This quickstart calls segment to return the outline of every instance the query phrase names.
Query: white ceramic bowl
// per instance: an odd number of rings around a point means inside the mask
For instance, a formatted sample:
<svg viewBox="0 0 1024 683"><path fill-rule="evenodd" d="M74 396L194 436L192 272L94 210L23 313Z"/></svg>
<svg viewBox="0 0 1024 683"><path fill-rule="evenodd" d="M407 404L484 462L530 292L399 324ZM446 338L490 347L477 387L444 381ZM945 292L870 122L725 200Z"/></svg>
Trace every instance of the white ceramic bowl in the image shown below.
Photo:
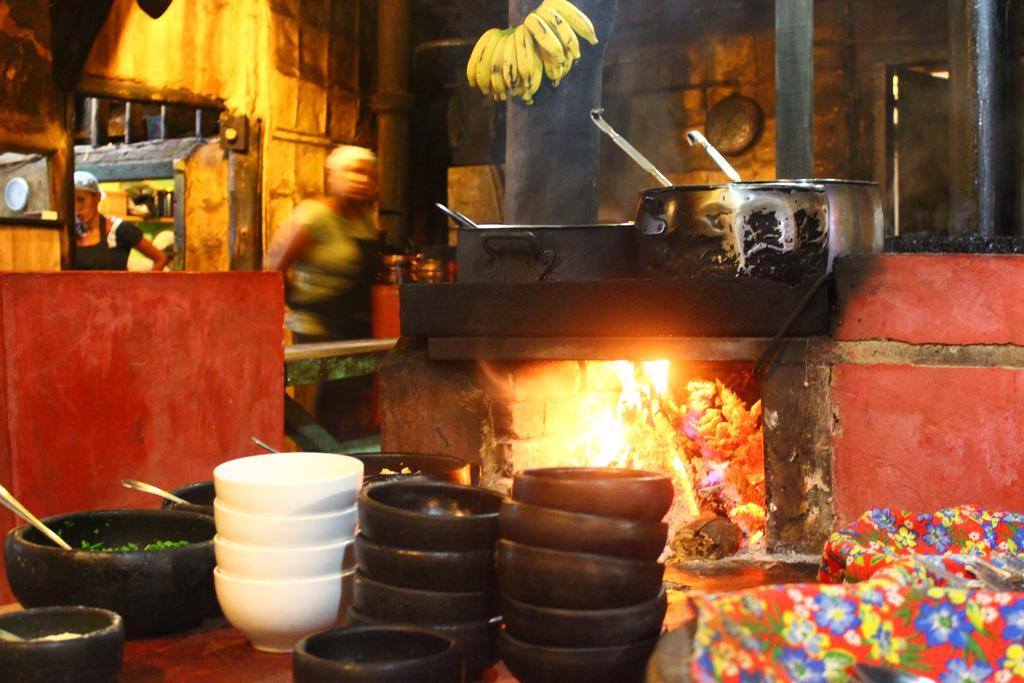
<svg viewBox="0 0 1024 683"><path fill-rule="evenodd" d="M233 509L244 512L272 515L307 515L337 512L353 506L361 486L364 468L363 462L350 456L328 453L309 453L299 452L249 456L222 463L214 469L214 482L216 497Z"/></svg>
<svg viewBox="0 0 1024 683"><path fill-rule="evenodd" d="M283 579L312 577L338 573L356 567L352 538L324 545L300 547L268 547L237 543L218 535L213 538L217 566L223 571L234 576L250 578Z"/></svg>
<svg viewBox="0 0 1024 683"><path fill-rule="evenodd" d="M352 583L355 570L318 577L285 580L244 578L227 573L218 567L214 571L214 581L218 600L225 617L231 625L243 633L257 650L279 653L292 651L296 643L306 636L330 629L342 623L352 597Z"/></svg>
<svg viewBox="0 0 1024 683"><path fill-rule="evenodd" d="M217 533L222 539L236 543L264 547L303 547L330 544L350 539L354 536L357 519L357 509L355 505L341 511L323 514L294 516L254 514L237 510L227 505L218 498L214 500L214 517Z"/></svg>

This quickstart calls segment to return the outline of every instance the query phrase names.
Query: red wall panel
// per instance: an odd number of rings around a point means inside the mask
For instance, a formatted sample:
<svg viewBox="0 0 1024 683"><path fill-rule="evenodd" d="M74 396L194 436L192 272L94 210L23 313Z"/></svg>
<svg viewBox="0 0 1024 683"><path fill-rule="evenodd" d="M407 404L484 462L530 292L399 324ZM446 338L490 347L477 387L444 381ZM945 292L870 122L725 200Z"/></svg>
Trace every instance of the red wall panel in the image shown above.
<svg viewBox="0 0 1024 683"><path fill-rule="evenodd" d="M889 506L918 511L932 511L945 506L969 503L993 509L1024 511L1024 370L992 368L917 367L901 365L842 365L833 367L832 401L836 421L833 440L834 454L835 507L838 523L848 522L872 507Z"/></svg>
<svg viewBox="0 0 1024 683"><path fill-rule="evenodd" d="M278 273L229 273L211 274L49 273L45 274L0 274L0 475L2 482L39 517L81 509L158 506L158 499L124 489L119 482L124 476L143 480L168 488L209 477L218 462L254 452L249 439L254 434L279 447L283 438L283 288ZM0 518L4 532L17 522L5 512ZM5 583L0 585L0 604L9 601Z"/></svg>

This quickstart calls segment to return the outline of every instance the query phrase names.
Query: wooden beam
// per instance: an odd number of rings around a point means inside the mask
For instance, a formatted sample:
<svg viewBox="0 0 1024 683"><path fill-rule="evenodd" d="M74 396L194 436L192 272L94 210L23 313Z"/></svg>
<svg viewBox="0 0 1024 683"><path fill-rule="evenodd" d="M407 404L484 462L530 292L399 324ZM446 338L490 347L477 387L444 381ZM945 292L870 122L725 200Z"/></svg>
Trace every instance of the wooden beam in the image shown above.
<svg viewBox="0 0 1024 683"><path fill-rule="evenodd" d="M219 98L213 98L193 93L187 90L174 88L153 88L134 82L100 78L84 74L76 84L76 92L88 96L140 102L177 104L197 108L224 109L224 101Z"/></svg>

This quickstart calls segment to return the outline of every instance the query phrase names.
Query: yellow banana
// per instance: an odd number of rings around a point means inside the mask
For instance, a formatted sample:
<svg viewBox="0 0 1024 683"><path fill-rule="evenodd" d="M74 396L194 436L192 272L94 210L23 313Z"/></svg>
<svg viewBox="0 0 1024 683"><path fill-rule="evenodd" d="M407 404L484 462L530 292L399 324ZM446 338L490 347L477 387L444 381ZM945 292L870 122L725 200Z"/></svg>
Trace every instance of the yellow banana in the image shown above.
<svg viewBox="0 0 1024 683"><path fill-rule="evenodd" d="M529 88L523 96L523 100L529 105L533 105L533 99L542 84L544 73L544 66L540 56L535 53L532 62L530 75Z"/></svg>
<svg viewBox="0 0 1024 683"><path fill-rule="evenodd" d="M587 15L580 10L568 0L544 0L541 6L547 6L557 11L569 24L574 31L592 45L597 45L598 39L593 24Z"/></svg>
<svg viewBox="0 0 1024 683"><path fill-rule="evenodd" d="M575 60L580 58L580 47L578 39L575 33L568 23L559 12L550 6L541 5L536 11L553 30L564 48L566 55Z"/></svg>
<svg viewBox="0 0 1024 683"><path fill-rule="evenodd" d="M504 32L497 41L492 60L490 78L492 96L499 100L504 101L507 97L507 91L503 73L503 67L505 50L505 46L509 38L509 34Z"/></svg>
<svg viewBox="0 0 1024 683"><path fill-rule="evenodd" d="M545 75L555 88L559 87L560 82L563 77L565 72L564 67L564 62L556 62L547 54L542 52L543 70Z"/></svg>
<svg viewBox="0 0 1024 683"><path fill-rule="evenodd" d="M518 87L519 77L519 73L516 56L516 41L514 33L506 39L503 47L504 53L502 61L502 73L504 82L508 91L514 93Z"/></svg>
<svg viewBox="0 0 1024 683"><path fill-rule="evenodd" d="M493 59L500 39L504 32L500 30L496 33L492 34L481 56L477 65L476 78L477 86L484 95L492 93L492 85L491 76Z"/></svg>
<svg viewBox="0 0 1024 683"><path fill-rule="evenodd" d="M485 50L490 42L501 30L497 28L492 28L485 32L479 39L474 47L466 67L466 73L468 82L471 87L478 87L478 82L477 78L479 65L483 57Z"/></svg>
<svg viewBox="0 0 1024 683"><path fill-rule="evenodd" d="M515 30L514 34L517 65L517 69L521 79L528 81L533 68L531 57L533 45L533 40L525 26L521 24Z"/></svg>
<svg viewBox="0 0 1024 683"><path fill-rule="evenodd" d="M565 61L565 53L562 44L553 30L543 19L535 13L530 13L523 22L535 40L539 50L556 63L562 65Z"/></svg>

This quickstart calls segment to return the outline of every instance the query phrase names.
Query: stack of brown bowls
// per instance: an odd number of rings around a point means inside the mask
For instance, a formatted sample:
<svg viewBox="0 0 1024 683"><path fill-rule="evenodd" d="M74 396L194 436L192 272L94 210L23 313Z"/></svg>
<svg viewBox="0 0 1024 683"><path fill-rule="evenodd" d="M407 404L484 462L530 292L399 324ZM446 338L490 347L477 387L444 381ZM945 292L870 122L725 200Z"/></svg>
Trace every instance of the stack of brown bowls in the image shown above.
<svg viewBox="0 0 1024 683"><path fill-rule="evenodd" d="M402 625L433 630L457 642L465 653L467 674L470 680L497 662L496 640L500 625L493 555L498 529L498 512L502 499L501 494L477 488L417 479L402 479L372 484L361 492L358 505L360 528L355 544L357 568L354 591L354 605L349 614L350 623L389 626Z"/></svg>
<svg viewBox="0 0 1024 683"><path fill-rule="evenodd" d="M552 468L525 471L514 479L512 499L503 501L500 512L500 538L496 557L504 630L499 639L500 654L509 670L524 683L575 681L625 683L642 680L646 663L660 633L668 602L662 584L664 566L658 561L667 541L667 526L661 521L671 505L674 490L668 477L638 470L597 468Z"/></svg>

